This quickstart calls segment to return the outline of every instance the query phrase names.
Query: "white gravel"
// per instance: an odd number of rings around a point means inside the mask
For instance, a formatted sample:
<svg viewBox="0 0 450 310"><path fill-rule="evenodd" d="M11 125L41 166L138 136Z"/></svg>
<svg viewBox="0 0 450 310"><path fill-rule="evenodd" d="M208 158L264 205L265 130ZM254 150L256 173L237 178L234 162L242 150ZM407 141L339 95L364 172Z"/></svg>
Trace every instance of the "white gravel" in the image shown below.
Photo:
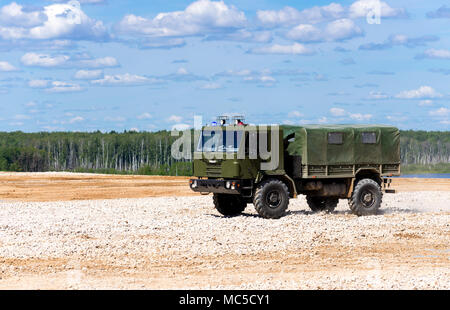
<svg viewBox="0 0 450 310"><path fill-rule="evenodd" d="M279 220L261 219L250 204L242 216L227 218L223 217L213 208L211 196L105 200L56 202L0 202L0 259L67 258L76 257L86 259L97 259L109 264L128 266L138 266L144 262L143 256L157 260L164 256L164 261L194 260L202 256L218 257L222 255L245 255L272 252L279 253L297 251L304 253L326 245L338 245L343 248L358 246L364 238L364 245L372 245L382 240L386 242L399 240L397 234L414 234L424 239L444 238L441 243L449 245L443 250L430 248L424 255L445 255L449 260L450 252L450 192L411 192L384 195L382 213L376 216L358 217L350 214L347 201L341 200L334 214L311 213L303 197L291 201L288 214ZM449 264L442 272L442 268L425 275L408 275L399 270L387 275L374 274L377 277L388 277L390 281L384 288L411 288L449 288ZM265 279L223 287L230 288L299 288L298 282ZM331 274L327 278L320 279L321 288L332 282L335 288L353 287L358 276L350 274L343 275ZM317 281L304 279L303 287L318 287ZM11 267L6 263L0 263L2 271ZM200 288L209 287L205 282Z"/></svg>

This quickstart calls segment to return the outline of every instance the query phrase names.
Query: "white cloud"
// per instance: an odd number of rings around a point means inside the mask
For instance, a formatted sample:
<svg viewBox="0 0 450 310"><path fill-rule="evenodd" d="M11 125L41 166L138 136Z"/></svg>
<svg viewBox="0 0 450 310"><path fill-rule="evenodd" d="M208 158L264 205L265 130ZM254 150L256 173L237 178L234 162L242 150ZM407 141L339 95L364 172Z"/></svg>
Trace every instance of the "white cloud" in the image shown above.
<svg viewBox="0 0 450 310"><path fill-rule="evenodd" d="M311 55L315 53L312 49L308 48L303 45L298 43L294 43L293 45L282 45L276 44L274 45L261 47L250 50L251 53L256 54L269 54L292 55Z"/></svg>
<svg viewBox="0 0 450 310"><path fill-rule="evenodd" d="M438 98L443 96L439 93L429 86L422 86L417 89L404 91L396 95L395 97L401 99L419 99Z"/></svg>
<svg viewBox="0 0 450 310"><path fill-rule="evenodd" d="M347 114L345 110L340 108L332 108L331 107L330 112L333 116L345 116Z"/></svg>
<svg viewBox="0 0 450 310"><path fill-rule="evenodd" d="M327 123L329 122L327 118L328 117L320 117L322 118L318 119L318 123L322 124Z"/></svg>
<svg viewBox="0 0 450 310"><path fill-rule="evenodd" d="M216 74L218 76L233 76L231 77L238 76L248 76L254 73L253 72L253 71L246 69L242 69L244 70L227 70L227 71Z"/></svg>
<svg viewBox="0 0 450 310"><path fill-rule="evenodd" d="M373 100L381 100L390 98L390 96L384 93L377 91L371 91L369 94L368 99Z"/></svg>
<svg viewBox="0 0 450 310"><path fill-rule="evenodd" d="M28 86L32 88L47 88L50 82L49 80L31 80L28 82Z"/></svg>
<svg viewBox="0 0 450 310"><path fill-rule="evenodd" d="M321 7L317 6L300 11L291 7L286 7L278 11L272 10L261 10L257 11L257 19L264 27L288 26L301 23L310 23L314 24L329 20L341 18L345 15L345 9L341 4L332 3L329 5Z"/></svg>
<svg viewBox="0 0 450 310"><path fill-rule="evenodd" d="M349 118L356 121L366 121L370 120L373 116L372 114L352 113L345 110L341 108L331 108L330 110L330 114L331 114L335 117L342 117Z"/></svg>
<svg viewBox="0 0 450 310"><path fill-rule="evenodd" d="M137 116L136 118L142 120L147 119L151 119L152 117L152 115L150 113L146 112L145 113L141 113L143 114Z"/></svg>
<svg viewBox="0 0 450 310"><path fill-rule="evenodd" d="M289 31L286 35L287 38L297 41L304 42L317 42L323 40L323 35L321 31L322 30L320 30L314 26L309 24L300 24L294 28Z"/></svg>
<svg viewBox="0 0 450 310"><path fill-rule="evenodd" d="M419 106L431 106L433 105L433 101L431 100L421 100L419 104Z"/></svg>
<svg viewBox="0 0 450 310"><path fill-rule="evenodd" d="M104 86L136 86L150 84L159 82L159 80L152 78L148 78L144 76L135 75L127 73L123 74L113 75L105 75L102 79L92 80L91 83L95 85Z"/></svg>
<svg viewBox="0 0 450 310"><path fill-rule="evenodd" d="M267 43L273 40L273 34L269 31L251 31L244 29L240 29L230 33L224 33L209 35L206 40L216 40L229 41L244 42Z"/></svg>
<svg viewBox="0 0 450 310"><path fill-rule="evenodd" d="M375 12L380 12L381 17L389 18L402 17L406 16L406 11L402 8L394 8L390 7L387 3L379 0L360 0L353 3L349 8L349 16L352 18L358 18L362 17L364 18L371 14Z"/></svg>
<svg viewBox="0 0 450 310"><path fill-rule="evenodd" d="M205 84L201 86L200 85L200 89L208 90L212 90L221 89L222 87L222 85L218 83L208 83L206 84Z"/></svg>
<svg viewBox="0 0 450 310"><path fill-rule="evenodd" d="M119 65L117 59L113 57L107 57L90 59L80 60L77 65L92 68L100 68L115 67Z"/></svg>
<svg viewBox="0 0 450 310"><path fill-rule="evenodd" d="M107 0L76 0L82 4L98 4L103 3ZM51 0L54 2L67 2L67 0Z"/></svg>
<svg viewBox="0 0 450 310"><path fill-rule="evenodd" d="M250 82L254 82L271 83L275 83L276 81L276 79L271 76L267 75L264 75L260 76L252 76L244 77L244 81Z"/></svg>
<svg viewBox="0 0 450 310"><path fill-rule="evenodd" d="M31 101L27 103L24 105L27 107L33 107L37 106L37 103L33 101Z"/></svg>
<svg viewBox="0 0 450 310"><path fill-rule="evenodd" d="M288 116L292 118L304 117L304 116L301 112L297 111L293 111L289 112Z"/></svg>
<svg viewBox="0 0 450 310"><path fill-rule="evenodd" d="M157 38L148 38L138 43L139 48L144 49L167 49L179 47L184 47L182 46L186 45L186 41L182 38L170 38L161 37Z"/></svg>
<svg viewBox="0 0 450 310"><path fill-rule="evenodd" d="M74 76L75 79L84 80L89 80L98 79L102 77L103 77L103 71L101 70L80 70L76 72Z"/></svg>
<svg viewBox="0 0 450 310"><path fill-rule="evenodd" d="M428 49L421 55L419 57L429 58L436 59L450 59L450 50L440 49Z"/></svg>
<svg viewBox="0 0 450 310"><path fill-rule="evenodd" d="M309 24L301 24L293 28L286 33L286 37L293 40L301 42L310 42L333 41L340 41L363 35L363 31L350 19L339 19L329 23L323 30Z"/></svg>
<svg viewBox="0 0 450 310"><path fill-rule="evenodd" d="M325 36L327 40L340 41L363 35L363 31L350 19L339 19L328 24L325 29Z"/></svg>
<svg viewBox="0 0 450 310"><path fill-rule="evenodd" d="M84 121L84 118L80 116L78 116L71 118L69 121L70 124L77 123L75 122L80 122Z"/></svg>
<svg viewBox="0 0 450 310"><path fill-rule="evenodd" d="M22 56L21 61L25 66L47 67L47 68L51 67L74 68L72 67L93 68L104 68L115 67L119 66L117 59L109 56L100 58L93 58L87 54L71 56L63 54L49 55L51 54L41 54L30 52Z"/></svg>
<svg viewBox="0 0 450 310"><path fill-rule="evenodd" d="M16 114L14 117L14 119L19 120L27 120L32 118L28 115L22 114Z"/></svg>
<svg viewBox="0 0 450 310"><path fill-rule="evenodd" d="M227 32L231 29L236 29L242 27L246 24L246 19L245 14L232 5L227 5L222 1L199 0L190 4L184 11L178 11L158 14L155 18L149 19L131 14L124 17L116 27L119 33L158 37L196 35L201 35L223 31Z"/></svg>
<svg viewBox="0 0 450 310"><path fill-rule="evenodd" d="M22 5L17 4L15 1L9 4L4 6L0 9L0 25L6 26L23 27L30 27L42 24L46 20L46 16L41 12L35 11L25 12Z"/></svg>
<svg viewBox="0 0 450 310"><path fill-rule="evenodd" d="M3 71L1 72L6 72L17 71L17 68L16 68L12 65L9 63L4 61L0 61L0 72Z"/></svg>
<svg viewBox="0 0 450 310"><path fill-rule="evenodd" d="M392 122L403 122L407 120L408 118L408 117L400 115L390 115L386 116L386 118L387 119Z"/></svg>
<svg viewBox="0 0 450 310"><path fill-rule="evenodd" d="M87 40L94 40L105 39L109 38L106 28L101 21L97 21L88 17L75 2L70 2L66 3L59 3L46 6L40 11L31 11L15 3L5 6L0 9L0 37L7 40L30 39L52 39L65 38Z"/></svg>
<svg viewBox="0 0 450 310"><path fill-rule="evenodd" d="M436 110L431 111L428 113L432 116L443 117L450 115L450 109L442 107Z"/></svg>
<svg viewBox="0 0 450 310"><path fill-rule="evenodd" d="M69 56L64 55L60 55L52 56L47 54L27 53L21 57L21 62L26 66L49 67L54 67L63 65L67 63L70 58Z"/></svg>
<svg viewBox="0 0 450 310"><path fill-rule="evenodd" d="M182 67L178 69L176 74L181 75L187 75L190 73L184 68Z"/></svg>
<svg viewBox="0 0 450 310"><path fill-rule="evenodd" d="M366 121L370 120L373 116L372 114L367 114L353 113L355 114L350 114L349 117L354 120L359 121Z"/></svg>
<svg viewBox="0 0 450 310"><path fill-rule="evenodd" d="M348 7L345 7L337 3L332 3L326 6L316 6L311 8L305 9L301 11L291 7L285 7L280 10L261 10L257 11L257 21L264 27L286 27L298 24L314 24L346 18L356 19L357 18L366 17L374 12L380 12L381 17L389 18L404 17L407 15L405 9L401 8L392 8L385 2L377 0L360 0L353 3Z"/></svg>
<svg viewBox="0 0 450 310"><path fill-rule="evenodd" d="M172 115L166 120L170 122L180 123L182 121L183 117L175 115Z"/></svg>
<svg viewBox="0 0 450 310"><path fill-rule="evenodd" d="M80 85L76 84L59 81L54 81L51 83L51 87L46 90L47 92L54 93L77 92L82 91L83 89Z"/></svg>

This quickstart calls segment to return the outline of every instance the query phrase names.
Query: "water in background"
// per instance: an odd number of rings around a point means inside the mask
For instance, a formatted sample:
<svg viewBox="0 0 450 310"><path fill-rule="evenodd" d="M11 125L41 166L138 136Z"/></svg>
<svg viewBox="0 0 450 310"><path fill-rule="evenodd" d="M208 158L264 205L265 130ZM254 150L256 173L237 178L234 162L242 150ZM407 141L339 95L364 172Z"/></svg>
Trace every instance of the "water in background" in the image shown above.
<svg viewBox="0 0 450 310"><path fill-rule="evenodd" d="M400 178L450 178L450 173L431 173L427 174L409 174L401 175Z"/></svg>

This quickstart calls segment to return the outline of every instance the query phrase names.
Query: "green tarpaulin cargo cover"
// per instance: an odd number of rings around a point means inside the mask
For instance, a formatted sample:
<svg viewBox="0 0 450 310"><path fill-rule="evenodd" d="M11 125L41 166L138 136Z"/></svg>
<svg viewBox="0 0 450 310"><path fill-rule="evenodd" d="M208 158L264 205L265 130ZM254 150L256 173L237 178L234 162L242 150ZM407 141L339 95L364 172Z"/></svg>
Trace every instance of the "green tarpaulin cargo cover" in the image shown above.
<svg viewBox="0 0 450 310"><path fill-rule="evenodd" d="M400 149L399 145L400 135L398 128L382 125L310 125L301 127L291 126L283 126L284 136L289 138L287 152L292 156L302 156L302 165L335 165L344 164L348 165L359 164L400 164Z"/></svg>

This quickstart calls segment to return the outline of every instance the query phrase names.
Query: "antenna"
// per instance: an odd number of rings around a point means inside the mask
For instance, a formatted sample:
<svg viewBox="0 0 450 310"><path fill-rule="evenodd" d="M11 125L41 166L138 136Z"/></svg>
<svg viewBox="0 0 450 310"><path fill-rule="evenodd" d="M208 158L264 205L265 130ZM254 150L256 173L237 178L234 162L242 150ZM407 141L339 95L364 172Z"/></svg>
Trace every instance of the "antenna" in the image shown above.
<svg viewBox="0 0 450 310"><path fill-rule="evenodd" d="M234 124L237 125L243 125L245 120L245 116L243 115L234 115L232 118Z"/></svg>
<svg viewBox="0 0 450 310"><path fill-rule="evenodd" d="M217 119L218 124L222 125L220 126L225 126L227 123L229 119L229 117L225 115L221 115L223 116L218 116Z"/></svg>

